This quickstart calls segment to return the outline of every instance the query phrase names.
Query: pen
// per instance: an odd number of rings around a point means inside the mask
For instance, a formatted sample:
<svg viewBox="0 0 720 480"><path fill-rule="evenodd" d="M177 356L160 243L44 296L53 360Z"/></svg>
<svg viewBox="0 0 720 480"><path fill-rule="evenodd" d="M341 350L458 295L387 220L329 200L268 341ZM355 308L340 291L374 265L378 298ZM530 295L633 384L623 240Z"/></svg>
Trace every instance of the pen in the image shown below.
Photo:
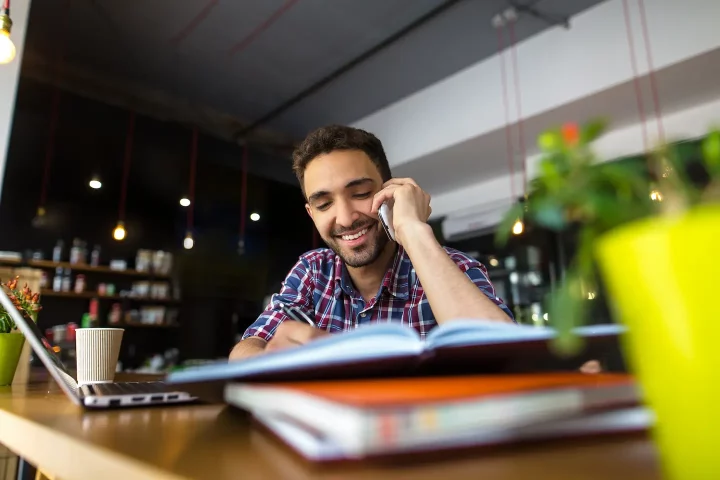
<svg viewBox="0 0 720 480"><path fill-rule="evenodd" d="M311 319L303 312L298 309L295 309L284 304L285 303L280 303L279 305L283 312L288 316L294 320L301 322L305 322L309 324L313 327L317 327L316 326L315 322Z"/></svg>

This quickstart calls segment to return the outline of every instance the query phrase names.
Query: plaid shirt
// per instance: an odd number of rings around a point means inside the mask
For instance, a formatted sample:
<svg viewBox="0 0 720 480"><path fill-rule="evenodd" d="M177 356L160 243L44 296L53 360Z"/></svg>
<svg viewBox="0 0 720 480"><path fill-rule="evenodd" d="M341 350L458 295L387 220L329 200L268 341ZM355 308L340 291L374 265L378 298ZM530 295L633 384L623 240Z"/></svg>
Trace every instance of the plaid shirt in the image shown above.
<svg viewBox="0 0 720 480"><path fill-rule="evenodd" d="M317 326L332 333L349 330L368 323L399 322L410 326L417 330L421 337L425 337L437 324L422 286L409 257L399 245L393 266L387 271L377 295L367 303L354 288L342 259L330 249L317 249L302 255L286 278L279 293L272 296L271 301L259 318L246 330L242 338L256 336L269 341L279 324L289 319L280 308L280 303L300 309L316 322ZM459 251L445 247L447 254L481 291L513 319L511 311L496 294L483 265Z"/></svg>

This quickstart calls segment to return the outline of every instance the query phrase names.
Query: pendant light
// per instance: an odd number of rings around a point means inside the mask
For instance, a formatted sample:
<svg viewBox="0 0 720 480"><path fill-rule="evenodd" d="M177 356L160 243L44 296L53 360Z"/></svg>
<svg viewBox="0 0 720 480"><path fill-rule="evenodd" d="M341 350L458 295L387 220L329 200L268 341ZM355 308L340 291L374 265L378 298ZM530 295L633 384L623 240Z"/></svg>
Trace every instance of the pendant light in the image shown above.
<svg viewBox="0 0 720 480"><path fill-rule="evenodd" d="M191 145L190 164L189 181L187 211L187 223L186 234L183 242L183 246L187 251L194 247L193 229L195 198L195 182L197 161L198 145L198 136L199 134L197 126L192 131Z"/></svg>
<svg viewBox="0 0 720 480"><path fill-rule="evenodd" d="M4 0L2 11L0 14L0 64L8 64L16 57L16 48L10 36L12 27L12 21L10 17L10 0Z"/></svg>
<svg viewBox="0 0 720 480"><path fill-rule="evenodd" d="M123 165L123 174L121 188L121 194L118 215L118 221L113 231L113 238L117 241L123 241L127 235L125 224L127 189L129 178L135 127L135 113L130 111L128 121L128 127L125 146L125 151Z"/></svg>
<svg viewBox="0 0 720 480"><path fill-rule="evenodd" d="M245 251L246 216L247 208L247 178L248 160L249 154L247 142L242 145L241 181L241 197L240 220L240 226L238 246L238 254L244 255Z"/></svg>
<svg viewBox="0 0 720 480"><path fill-rule="evenodd" d="M517 13L512 7L492 17L492 26L496 29L498 40L498 53L503 93L503 105L505 125L506 148L507 160L510 176L510 192L513 203L517 198L515 180L515 152L512 139L512 130L510 118L509 93L509 85L505 57L505 47L504 30L507 26L509 43L511 47L511 51L517 111L518 147L522 162L523 188L523 202L527 196L527 158L524 138L518 67L516 48L515 30L514 26L517 19ZM513 225L511 230L514 235L521 235L525 230L523 217L518 217Z"/></svg>

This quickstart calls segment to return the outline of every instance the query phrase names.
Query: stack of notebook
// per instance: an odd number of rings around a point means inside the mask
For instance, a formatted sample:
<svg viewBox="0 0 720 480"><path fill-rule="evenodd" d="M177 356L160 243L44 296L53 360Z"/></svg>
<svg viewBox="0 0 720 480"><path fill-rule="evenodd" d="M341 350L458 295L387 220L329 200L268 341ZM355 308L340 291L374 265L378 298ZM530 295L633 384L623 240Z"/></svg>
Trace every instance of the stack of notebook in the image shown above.
<svg viewBox="0 0 720 480"><path fill-rule="evenodd" d="M563 437L573 437L645 430L651 421L648 412L641 407L635 385L630 376L614 374L586 375L578 373L443 377L256 384L231 382L226 388L226 401L250 412L268 429L304 457L313 461L330 461L508 443Z"/></svg>
<svg viewBox="0 0 720 480"><path fill-rule="evenodd" d="M569 360L573 373L536 373L539 366L557 361L550 346L554 330L476 320L457 320L440 325L422 340L413 329L397 324L374 324L322 338L299 347L256 356L246 360L205 365L170 374L166 381L203 398L223 397L228 403L252 412L255 418L307 459L318 461L349 459L554 438L645 430L652 419L640 405L634 381L626 375L583 375L576 370L586 360L616 345L623 328L617 325L590 326L577 329L586 346L581 354Z"/></svg>

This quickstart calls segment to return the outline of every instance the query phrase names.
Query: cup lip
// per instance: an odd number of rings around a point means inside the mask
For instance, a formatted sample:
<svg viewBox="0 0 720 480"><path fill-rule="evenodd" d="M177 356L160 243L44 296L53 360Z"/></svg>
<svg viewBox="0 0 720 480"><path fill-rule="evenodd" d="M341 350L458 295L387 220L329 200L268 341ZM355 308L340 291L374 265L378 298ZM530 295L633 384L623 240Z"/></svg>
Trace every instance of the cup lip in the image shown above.
<svg viewBox="0 0 720 480"><path fill-rule="evenodd" d="M87 331L91 330L100 331L109 331L107 330L114 331L124 331L124 329L123 328L103 327L86 327L82 328L75 328L76 332L79 331Z"/></svg>

